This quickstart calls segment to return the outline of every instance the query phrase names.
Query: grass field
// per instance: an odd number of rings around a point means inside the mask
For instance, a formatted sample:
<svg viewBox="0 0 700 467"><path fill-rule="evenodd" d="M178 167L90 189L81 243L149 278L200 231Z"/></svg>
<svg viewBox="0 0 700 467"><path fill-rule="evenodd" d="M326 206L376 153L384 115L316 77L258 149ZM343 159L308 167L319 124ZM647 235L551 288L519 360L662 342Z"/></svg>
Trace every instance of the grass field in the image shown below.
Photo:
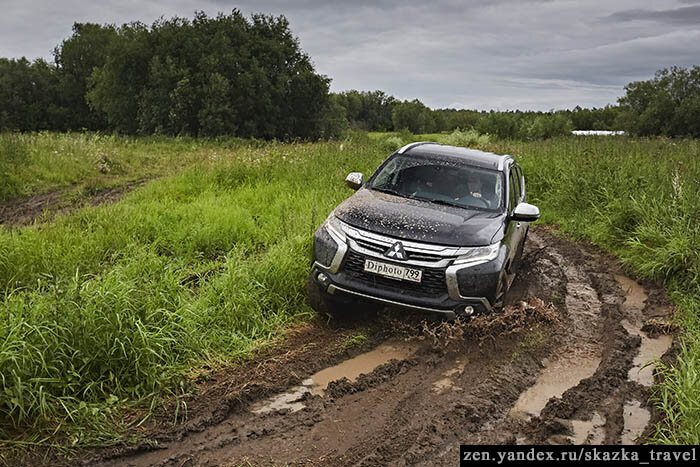
<svg viewBox="0 0 700 467"><path fill-rule="evenodd" d="M0 230L0 441L7 444L59 440L78 446L113 443L122 427L142 420L123 421L122 414L131 409L144 416L162 395L187 393L188 374L205 364L214 366L244 358L255 348L274 339L286 325L311 315L304 302L304 283L309 263L312 232L338 202L350 194L342 181L349 171L371 173L405 135L352 135L344 141L294 144L176 139L132 139L90 135L0 135L0 169L6 198L89 183L107 184L150 175L166 175L140 188L116 204L83 209L48 224ZM481 139L482 149L515 154L527 174L530 201L541 206L543 222L558 223L566 233L590 239L617 254L635 275L664 280L679 309L679 319L685 331L680 364L665 370L667 379L656 391L657 402L669 416L655 436L658 442L699 443L700 437L699 379L700 239L698 232L700 145L697 141L637 140L624 137L569 137L541 142L501 142ZM105 159L115 168L106 173L99 168Z"/></svg>

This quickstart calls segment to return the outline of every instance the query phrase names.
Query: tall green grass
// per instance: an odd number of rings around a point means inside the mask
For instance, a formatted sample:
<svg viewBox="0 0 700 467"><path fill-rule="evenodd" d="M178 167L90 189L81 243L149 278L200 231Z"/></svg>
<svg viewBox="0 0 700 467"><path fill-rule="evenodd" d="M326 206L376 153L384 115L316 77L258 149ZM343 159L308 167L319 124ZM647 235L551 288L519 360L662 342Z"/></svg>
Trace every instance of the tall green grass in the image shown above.
<svg viewBox="0 0 700 467"><path fill-rule="evenodd" d="M88 192L108 186L119 185L126 181L172 174L183 168L198 164L216 164L223 151L244 146L258 146L265 143L253 140L228 139L208 140L204 139L152 137L144 138L86 133L61 134L43 132L35 134L0 133L0 201L75 186Z"/></svg>
<svg viewBox="0 0 700 467"><path fill-rule="evenodd" d="M115 204L85 209L45 225L0 232L0 438L21 437L21 433L70 432L76 444L108 442L115 434L105 429L113 421L114 409L126 401L153 400L157 395L186 391L186 372L196 365L226 362L247 355L253 348L275 337L286 324L311 311L304 306L303 286L309 265L312 233L331 209L349 193L342 180L349 170L372 171L386 155L363 135L342 143L290 144L267 143L259 147L219 148L217 164L195 166L175 176L154 181Z"/></svg>

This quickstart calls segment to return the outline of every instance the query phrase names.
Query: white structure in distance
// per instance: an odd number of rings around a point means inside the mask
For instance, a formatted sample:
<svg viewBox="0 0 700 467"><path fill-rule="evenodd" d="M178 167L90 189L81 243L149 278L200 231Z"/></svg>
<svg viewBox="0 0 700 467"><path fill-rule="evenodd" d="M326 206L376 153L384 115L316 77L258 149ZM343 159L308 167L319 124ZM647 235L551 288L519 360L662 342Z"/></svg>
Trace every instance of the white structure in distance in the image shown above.
<svg viewBox="0 0 700 467"><path fill-rule="evenodd" d="M626 133L623 131L618 131L598 130L573 130L571 134L578 135L606 135L604 136L611 135L623 135Z"/></svg>

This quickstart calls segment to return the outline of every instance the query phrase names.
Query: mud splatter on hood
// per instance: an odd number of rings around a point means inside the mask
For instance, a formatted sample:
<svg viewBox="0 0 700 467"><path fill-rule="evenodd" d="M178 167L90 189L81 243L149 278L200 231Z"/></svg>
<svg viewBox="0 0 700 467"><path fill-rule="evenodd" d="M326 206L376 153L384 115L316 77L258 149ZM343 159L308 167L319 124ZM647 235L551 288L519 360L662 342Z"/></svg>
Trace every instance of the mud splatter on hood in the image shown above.
<svg viewBox="0 0 700 467"><path fill-rule="evenodd" d="M429 202L404 198L363 188L335 208L335 215L342 221L359 228L390 236L431 243L455 246L481 246L500 241L503 236L504 214L434 204Z"/></svg>

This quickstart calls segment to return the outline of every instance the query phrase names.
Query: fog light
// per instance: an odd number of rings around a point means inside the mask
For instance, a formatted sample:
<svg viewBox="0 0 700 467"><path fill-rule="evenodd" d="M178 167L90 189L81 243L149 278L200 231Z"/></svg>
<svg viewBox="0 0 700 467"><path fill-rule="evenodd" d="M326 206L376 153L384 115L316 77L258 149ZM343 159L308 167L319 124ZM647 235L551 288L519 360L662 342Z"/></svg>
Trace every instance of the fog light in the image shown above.
<svg viewBox="0 0 700 467"><path fill-rule="evenodd" d="M329 282L329 278L325 273L321 272L317 275L317 281L324 286L327 286Z"/></svg>
<svg viewBox="0 0 700 467"><path fill-rule="evenodd" d="M473 314L474 312L474 308L471 306L466 306L464 310L467 316L469 316Z"/></svg>

